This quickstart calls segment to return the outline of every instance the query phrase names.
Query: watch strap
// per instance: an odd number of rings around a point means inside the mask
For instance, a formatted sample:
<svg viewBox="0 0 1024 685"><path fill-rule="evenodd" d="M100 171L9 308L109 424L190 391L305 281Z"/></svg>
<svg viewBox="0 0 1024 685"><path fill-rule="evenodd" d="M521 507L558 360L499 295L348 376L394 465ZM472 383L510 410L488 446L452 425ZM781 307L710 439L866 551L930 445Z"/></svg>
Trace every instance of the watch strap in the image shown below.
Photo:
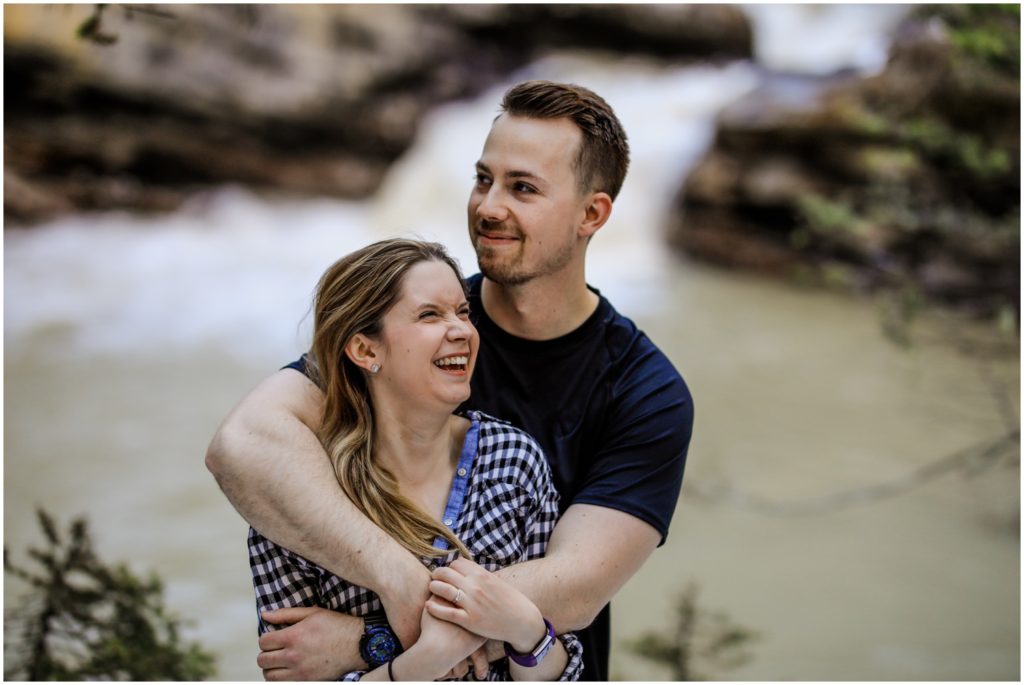
<svg viewBox="0 0 1024 685"><path fill-rule="evenodd" d="M378 627L389 626L389 624L385 612L381 610L372 612L364 616L364 622L366 627Z"/></svg>
<svg viewBox="0 0 1024 685"><path fill-rule="evenodd" d="M550 621L545 618L543 618L546 629L546 633L534 648L530 652L524 653L517 652L508 642L503 643L506 655L510 659L517 664L524 667L533 667L537 666L550 650L554 644L556 637L553 626Z"/></svg>
<svg viewBox="0 0 1024 685"><path fill-rule="evenodd" d="M372 668L384 665L403 651L402 646L387 620L386 614L381 610L364 616L364 631L359 644L360 655L367 664Z"/></svg>

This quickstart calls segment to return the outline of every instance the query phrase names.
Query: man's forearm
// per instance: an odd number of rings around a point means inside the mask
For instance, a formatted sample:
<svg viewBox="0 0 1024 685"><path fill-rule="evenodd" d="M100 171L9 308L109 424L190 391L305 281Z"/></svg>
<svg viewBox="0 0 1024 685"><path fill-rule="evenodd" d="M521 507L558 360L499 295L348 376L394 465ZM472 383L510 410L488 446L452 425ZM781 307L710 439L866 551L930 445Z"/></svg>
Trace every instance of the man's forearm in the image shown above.
<svg viewBox="0 0 1024 685"><path fill-rule="evenodd" d="M272 377L246 398L226 420L213 439L207 454L207 464L225 494L239 513L256 529L273 541L354 583L377 590L392 564L380 562L390 556L409 556L400 546L364 516L341 491L326 453L313 431L293 414L276 404L265 405L265 395L279 386L293 388L295 380Z"/></svg>
<svg viewBox="0 0 1024 685"><path fill-rule="evenodd" d="M532 600L544 617L551 621L557 634L578 630L587 626L605 604L595 606L584 597L585 592L577 587L583 583L573 577L570 563L567 569L558 558L541 558L506 567L495 572Z"/></svg>
<svg viewBox="0 0 1024 685"><path fill-rule="evenodd" d="M533 601L559 634L582 629L589 625L625 582L636 572L657 546L661 536L655 529L629 514L603 507L588 505L572 505L559 520L551 537L544 557L506 567L497 572Z"/></svg>
<svg viewBox="0 0 1024 685"><path fill-rule="evenodd" d="M322 394L304 376L288 369L271 376L250 393L225 421L211 443L205 462L228 498L243 517L267 538L357 585L375 590L384 601L393 625L405 642L416 635L414 622L427 595L428 572L417 559L363 515L341 491L328 458L310 425L316 425ZM419 607L400 608L407 617L396 626L395 606L416 603L418 597Z"/></svg>

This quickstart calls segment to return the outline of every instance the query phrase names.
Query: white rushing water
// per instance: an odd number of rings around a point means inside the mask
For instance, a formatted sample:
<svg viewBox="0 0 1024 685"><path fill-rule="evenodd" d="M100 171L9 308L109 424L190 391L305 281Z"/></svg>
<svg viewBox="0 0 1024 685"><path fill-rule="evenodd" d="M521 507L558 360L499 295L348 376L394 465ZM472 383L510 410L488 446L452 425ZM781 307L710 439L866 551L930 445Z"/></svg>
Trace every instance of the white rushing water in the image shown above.
<svg viewBox="0 0 1024 685"><path fill-rule="evenodd" d="M297 330L317 276L332 260L372 240L399 234L414 234L441 241L453 250L469 274L475 267L466 237L464 210L472 171L505 83L471 101L438 108L424 123L420 140L392 170L383 189L368 202L313 201L285 202L263 199L236 188L220 189L198 198L180 212L147 220L123 212L72 216L26 231L5 231L5 331L16 338L36 330L59 330L83 355L103 351L158 355L214 344L240 356L267 364L292 354L305 341L307 329ZM650 303L666 267L660 232L664 212L684 175L709 146L716 112L757 86L760 77L750 63L736 63L722 67L664 67L640 58L561 56L532 65L508 80L541 77L584 83L603 95L615 108L629 134L633 155L631 170L612 218L590 249L588 277L629 312ZM871 6L752 6L747 7L754 20L758 60L768 67L815 72L850 67L876 69L884 62L886 38L902 8ZM622 269L622 264L645 265L645 269Z"/></svg>
<svg viewBox="0 0 1024 685"><path fill-rule="evenodd" d="M270 364L299 350L309 331L298 327L317 277L334 259L373 240L394 235L417 235L447 244L470 274L476 269L466 233L464 209L473 168L504 88L503 84L471 102L440 107L424 121L423 136L394 169L379 193L370 202L314 201L273 202L238 188L222 189L195 199L186 209L164 217L144 219L121 213L70 217L28 230L5 233L5 330L18 337L36 330L61 330L79 353L124 352L160 355L215 344L232 354ZM611 222L591 249L589 277L625 305L643 307L666 268L659 230L661 217L683 175L710 143L714 113L757 83L753 69L742 63L719 68L661 67L649 62L566 56L537 63L515 78L539 75L587 83L613 103L630 134L634 163ZM621 269L622 264L646 264L644 270Z"/></svg>
<svg viewBox="0 0 1024 685"><path fill-rule="evenodd" d="M39 537L30 511L42 503L63 518L88 513L102 556L162 574L171 610L194 621L188 634L218 654L221 679L257 679L254 617L244 545L245 528L200 463L216 425L247 388L306 347L311 292L322 270L338 256L378 238L414 234L447 244L469 274L476 269L465 228L465 207L475 162L504 88L525 77L580 82L607 97L629 131L634 163L611 220L589 247L588 279L651 334L684 373L697 399L697 426L687 471L688 483L725 482L766 497L800 499L902 476L939 455L1002 430L990 389L974 366L946 346L925 347L909 354L884 342L872 304L701 267L669 254L660 233L665 211L685 175L710 144L717 112L759 85L764 67L817 74L845 67L871 72L883 65L887 38L903 9L877 5L751 6L759 63L671 66L641 59L566 53L541 60L473 100L440 107L425 119L417 142L391 170L381 190L366 202L267 199L238 188L216 188L166 217L141 218L127 213L78 214L27 230L5 229L5 542L16 552ZM670 538L616 600L613 676L653 680L667 675L623 651L623 639L672 624L668 598L688 580L699 580L706 605L761 633L751 664L731 675L745 679L1017 679L1019 670L1019 543L1003 533L1016 489L1001 471L947 481L877 506L806 518L781 519L683 497ZM1019 363L1006 363L985 370L1019 390Z"/></svg>

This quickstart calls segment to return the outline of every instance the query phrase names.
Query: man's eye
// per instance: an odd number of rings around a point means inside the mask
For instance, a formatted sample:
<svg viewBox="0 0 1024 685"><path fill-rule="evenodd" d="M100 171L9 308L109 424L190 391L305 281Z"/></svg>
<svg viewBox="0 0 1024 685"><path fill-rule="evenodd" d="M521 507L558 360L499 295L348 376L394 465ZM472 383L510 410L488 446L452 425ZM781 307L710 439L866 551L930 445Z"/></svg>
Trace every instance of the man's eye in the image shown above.
<svg viewBox="0 0 1024 685"><path fill-rule="evenodd" d="M532 193L536 192L535 188L534 188L528 184L520 182L518 182L513 185L513 191L520 193Z"/></svg>
<svg viewBox="0 0 1024 685"><path fill-rule="evenodd" d="M479 186L484 186L489 185L491 181L489 177L481 173L476 173L474 176L474 182Z"/></svg>

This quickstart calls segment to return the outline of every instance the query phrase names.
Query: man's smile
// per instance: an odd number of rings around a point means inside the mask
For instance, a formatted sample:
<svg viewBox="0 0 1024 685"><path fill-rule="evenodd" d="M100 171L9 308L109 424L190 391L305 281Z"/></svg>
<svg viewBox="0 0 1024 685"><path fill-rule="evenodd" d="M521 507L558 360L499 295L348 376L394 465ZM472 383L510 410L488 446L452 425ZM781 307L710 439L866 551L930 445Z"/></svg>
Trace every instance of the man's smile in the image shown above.
<svg viewBox="0 0 1024 685"><path fill-rule="evenodd" d="M517 235L500 231L478 227L476 231L478 242L488 246L497 246L510 245L521 241L521 238Z"/></svg>

